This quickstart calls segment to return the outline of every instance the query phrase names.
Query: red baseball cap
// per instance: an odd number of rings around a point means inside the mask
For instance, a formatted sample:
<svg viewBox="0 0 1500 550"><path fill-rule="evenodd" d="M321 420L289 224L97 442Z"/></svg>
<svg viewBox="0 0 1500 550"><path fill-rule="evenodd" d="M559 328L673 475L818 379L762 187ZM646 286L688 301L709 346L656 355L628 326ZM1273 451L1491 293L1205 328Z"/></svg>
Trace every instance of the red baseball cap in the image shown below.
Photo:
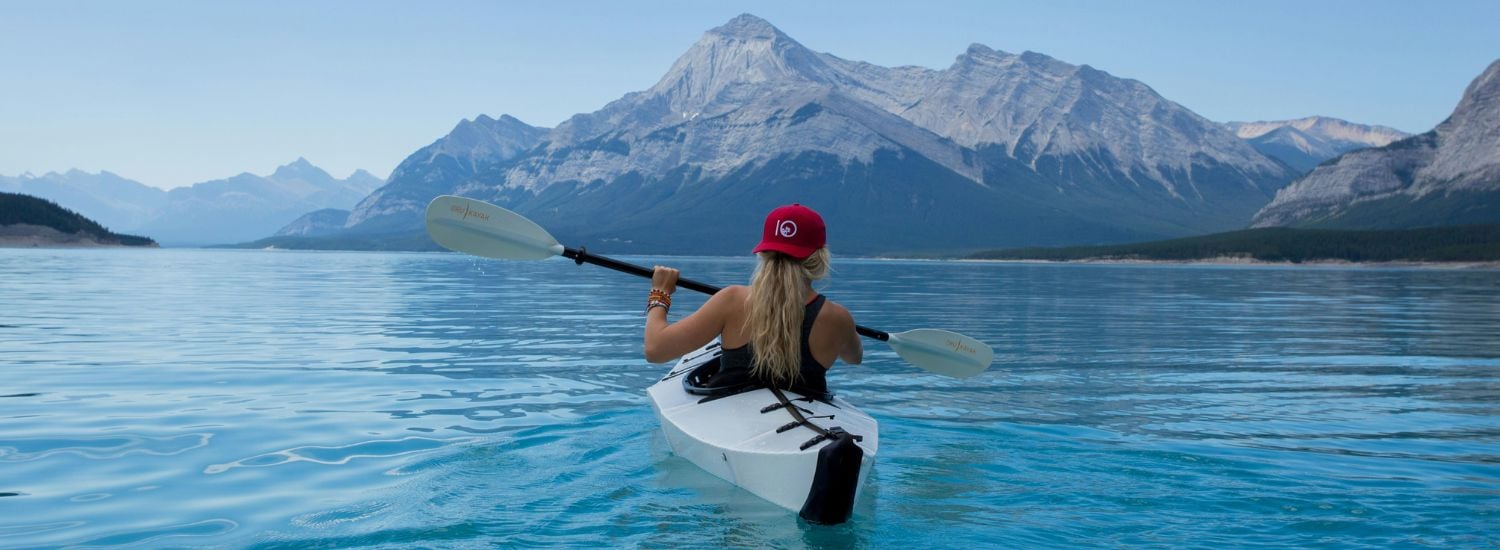
<svg viewBox="0 0 1500 550"><path fill-rule="evenodd" d="M826 228L823 220L817 212L799 204L792 204L776 208L767 216L764 225L762 242L752 251L756 253L764 251L777 251L799 260L805 259L826 245Z"/></svg>

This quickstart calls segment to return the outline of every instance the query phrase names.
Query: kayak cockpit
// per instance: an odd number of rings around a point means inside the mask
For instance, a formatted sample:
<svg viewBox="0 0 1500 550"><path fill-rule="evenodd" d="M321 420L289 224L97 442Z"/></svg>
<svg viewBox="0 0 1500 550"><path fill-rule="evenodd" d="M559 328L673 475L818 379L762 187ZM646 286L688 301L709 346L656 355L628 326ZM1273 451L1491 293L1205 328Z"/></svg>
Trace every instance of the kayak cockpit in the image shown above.
<svg viewBox="0 0 1500 550"><path fill-rule="evenodd" d="M681 376L683 390L689 394L703 396L705 400L716 399L767 387L764 383L751 379L747 373L725 373L721 376L722 357L715 353L711 358L704 360L692 367ZM833 391L817 392L794 384L788 391L801 395L805 398L831 404L834 396ZM718 346L717 341L710 346Z"/></svg>

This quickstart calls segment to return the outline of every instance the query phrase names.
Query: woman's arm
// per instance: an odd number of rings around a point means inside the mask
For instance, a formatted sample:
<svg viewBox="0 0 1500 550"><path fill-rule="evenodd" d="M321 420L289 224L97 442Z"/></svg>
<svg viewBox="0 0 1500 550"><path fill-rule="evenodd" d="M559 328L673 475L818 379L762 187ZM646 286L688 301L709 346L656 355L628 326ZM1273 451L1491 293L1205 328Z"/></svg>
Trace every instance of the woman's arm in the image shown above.
<svg viewBox="0 0 1500 550"><path fill-rule="evenodd" d="M856 330L856 324L847 309L840 306L837 309L840 322L840 333L845 335L845 343L841 348L839 358L847 364L854 365L861 364L863 355L862 339Z"/></svg>
<svg viewBox="0 0 1500 550"><path fill-rule="evenodd" d="M673 359L703 346L722 333L729 303L729 296L738 293L731 287L713 295L700 309L675 323L669 323L666 308L654 307L648 310L644 336L644 355L648 362L657 363ZM653 289L659 289L669 295L674 291L679 270L657 266L653 275Z"/></svg>

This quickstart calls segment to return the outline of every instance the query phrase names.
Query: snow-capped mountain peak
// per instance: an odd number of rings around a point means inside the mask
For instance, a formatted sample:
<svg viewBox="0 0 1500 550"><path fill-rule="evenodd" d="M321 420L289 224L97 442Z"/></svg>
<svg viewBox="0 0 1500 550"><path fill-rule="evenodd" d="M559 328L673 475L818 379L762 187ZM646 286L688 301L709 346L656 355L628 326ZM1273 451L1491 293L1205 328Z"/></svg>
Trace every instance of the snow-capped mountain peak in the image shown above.
<svg viewBox="0 0 1500 550"><path fill-rule="evenodd" d="M719 27L712 29L679 58L657 84L647 91L646 95L668 97L673 109L680 110L703 106L711 102L727 88L737 85L782 81L791 82L799 81L827 83L830 70L820 57L764 20L749 14L744 14Z"/></svg>

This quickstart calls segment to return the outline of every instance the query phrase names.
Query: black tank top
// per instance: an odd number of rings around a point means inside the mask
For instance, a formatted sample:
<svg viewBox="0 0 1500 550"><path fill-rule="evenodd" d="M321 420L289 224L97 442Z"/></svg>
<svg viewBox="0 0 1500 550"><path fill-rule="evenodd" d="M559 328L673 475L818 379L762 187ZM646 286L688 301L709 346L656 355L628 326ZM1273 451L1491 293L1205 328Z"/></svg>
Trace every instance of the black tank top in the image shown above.
<svg viewBox="0 0 1500 550"><path fill-rule="evenodd" d="M785 389L818 399L827 399L829 395L826 380L826 368L813 357L809 344L812 327L827 297L821 295L805 306L804 317L800 332L801 346L800 376L789 386L785 383L778 385ZM751 376L753 356L750 343L748 343L738 348L724 348L720 360L721 364L719 373L712 378L711 385L718 385L752 380L768 387L772 385L770 380Z"/></svg>

